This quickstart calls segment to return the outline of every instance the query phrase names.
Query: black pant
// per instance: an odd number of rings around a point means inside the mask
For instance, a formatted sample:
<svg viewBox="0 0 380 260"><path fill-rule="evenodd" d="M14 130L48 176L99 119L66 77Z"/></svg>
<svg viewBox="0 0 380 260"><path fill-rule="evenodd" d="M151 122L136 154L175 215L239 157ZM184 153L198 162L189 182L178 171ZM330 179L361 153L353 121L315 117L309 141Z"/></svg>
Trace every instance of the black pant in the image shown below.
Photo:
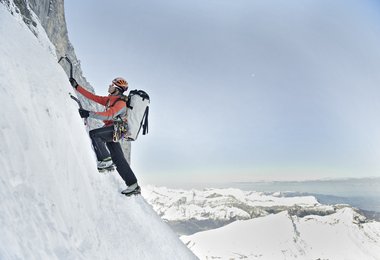
<svg viewBox="0 0 380 260"><path fill-rule="evenodd" d="M97 129L92 130L89 132L92 142L98 161L101 161L110 156L111 156L113 162L115 163L117 171L125 182L127 186L129 186L137 182L135 175L126 160L119 142L113 142L113 126L107 126L109 127L104 127Z"/></svg>

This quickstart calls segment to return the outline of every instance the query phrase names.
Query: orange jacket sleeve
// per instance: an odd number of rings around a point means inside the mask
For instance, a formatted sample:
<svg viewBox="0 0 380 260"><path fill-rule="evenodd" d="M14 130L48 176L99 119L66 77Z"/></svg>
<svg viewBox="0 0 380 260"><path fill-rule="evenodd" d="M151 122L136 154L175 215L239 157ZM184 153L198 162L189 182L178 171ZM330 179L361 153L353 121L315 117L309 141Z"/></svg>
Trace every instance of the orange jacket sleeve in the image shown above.
<svg viewBox="0 0 380 260"><path fill-rule="evenodd" d="M107 97L102 96L98 96L90 92L82 87L83 86L78 85L78 87L76 89L77 91L87 98L104 106L105 106L108 101L109 98Z"/></svg>
<svg viewBox="0 0 380 260"><path fill-rule="evenodd" d="M125 101L119 100L121 101L116 101L116 103L111 107L105 111L103 112L90 112L90 117L101 120L105 121L108 120L113 120L116 116L125 114L127 108L126 107Z"/></svg>

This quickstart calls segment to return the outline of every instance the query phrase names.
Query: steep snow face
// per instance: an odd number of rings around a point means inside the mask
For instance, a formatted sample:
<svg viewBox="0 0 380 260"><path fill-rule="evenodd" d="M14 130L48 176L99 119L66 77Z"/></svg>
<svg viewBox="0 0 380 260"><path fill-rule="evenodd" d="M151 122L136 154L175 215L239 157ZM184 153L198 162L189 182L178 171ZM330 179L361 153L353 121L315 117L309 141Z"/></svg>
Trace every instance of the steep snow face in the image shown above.
<svg viewBox="0 0 380 260"><path fill-rule="evenodd" d="M289 215L286 211L276 214L244 221L238 221L218 229L202 232L189 236L180 237L193 251L200 259L260 259L264 260L279 259L314 259L355 260L360 259L373 260L380 259L380 222L374 222L362 223L363 217L354 212L351 208L344 208L329 216L318 216L312 215L302 218Z"/></svg>
<svg viewBox="0 0 380 260"><path fill-rule="evenodd" d="M0 92L1 115L0 126L0 160L2 167L0 178L0 259L168 259L194 259L195 257L168 227L159 218L141 196L129 198L120 195L122 182L117 174L102 175L97 172L94 156L89 139L82 122L78 115L76 103L69 98L68 92L72 91L65 73L57 63L56 58L45 48L52 45L47 43L42 47L40 41L22 23L18 21L0 3Z"/></svg>

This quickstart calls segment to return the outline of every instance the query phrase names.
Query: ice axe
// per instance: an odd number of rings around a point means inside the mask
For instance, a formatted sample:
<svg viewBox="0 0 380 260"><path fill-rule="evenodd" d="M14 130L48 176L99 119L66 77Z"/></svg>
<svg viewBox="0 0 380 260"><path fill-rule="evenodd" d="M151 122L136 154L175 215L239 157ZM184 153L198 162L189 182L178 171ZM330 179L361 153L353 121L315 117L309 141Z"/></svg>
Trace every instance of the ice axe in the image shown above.
<svg viewBox="0 0 380 260"><path fill-rule="evenodd" d="M70 78L74 77L73 76L73 66L71 61L67 56L62 56L58 61L59 64L64 58L69 64L70 66ZM83 107L79 99L71 94L72 93L69 93L70 97L75 101L77 102L81 110L82 108L83 110ZM87 118L84 119L84 123L87 127Z"/></svg>
<svg viewBox="0 0 380 260"><path fill-rule="evenodd" d="M81 109L83 109L83 107L79 99L71 94L72 93L69 93L70 97L75 101L76 101Z"/></svg>
<svg viewBox="0 0 380 260"><path fill-rule="evenodd" d="M71 60L66 56L62 56L59 60L58 63L59 63L64 59L69 63L70 67L70 78L74 77L73 76L73 68Z"/></svg>
<svg viewBox="0 0 380 260"><path fill-rule="evenodd" d="M71 60L66 56L62 56L58 61L59 64L64 58L69 64L70 66L70 78L74 77L73 76L73 68ZM80 108L82 108L81 101L80 103L79 99L74 96L70 93L69 92L70 97L77 102Z"/></svg>

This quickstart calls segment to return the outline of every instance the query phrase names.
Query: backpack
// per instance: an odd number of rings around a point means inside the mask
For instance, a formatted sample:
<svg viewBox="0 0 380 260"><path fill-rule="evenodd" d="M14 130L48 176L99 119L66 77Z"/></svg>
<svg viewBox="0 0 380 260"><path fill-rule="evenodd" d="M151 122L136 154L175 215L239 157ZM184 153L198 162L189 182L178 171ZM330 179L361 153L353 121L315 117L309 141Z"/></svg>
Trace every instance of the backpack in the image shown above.
<svg viewBox="0 0 380 260"><path fill-rule="evenodd" d="M144 136L148 133L148 120L150 99L149 95L145 91L141 90L132 90L127 97L123 96L121 99L126 102L127 109L126 114L122 116L117 120L114 121L114 134L113 138L114 142L118 142L121 138L125 138L129 141L136 141L142 127Z"/></svg>

